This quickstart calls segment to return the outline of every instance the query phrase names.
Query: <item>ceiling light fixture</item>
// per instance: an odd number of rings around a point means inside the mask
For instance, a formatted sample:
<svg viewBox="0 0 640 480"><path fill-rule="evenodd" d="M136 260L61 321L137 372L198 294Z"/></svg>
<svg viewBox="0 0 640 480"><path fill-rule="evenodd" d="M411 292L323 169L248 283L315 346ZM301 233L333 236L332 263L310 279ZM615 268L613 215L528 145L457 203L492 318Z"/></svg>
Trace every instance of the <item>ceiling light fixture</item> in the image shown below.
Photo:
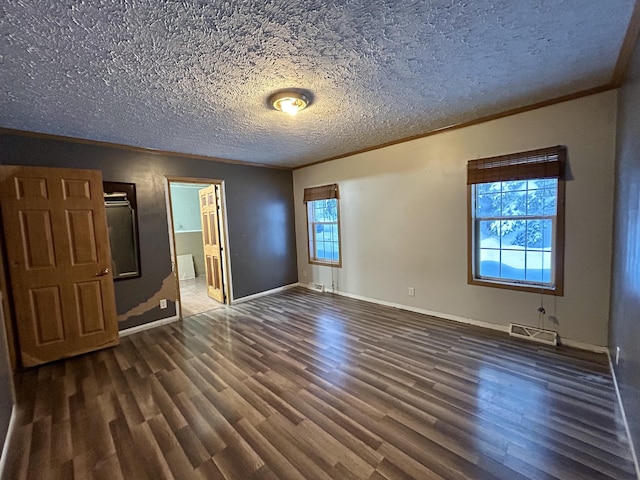
<svg viewBox="0 0 640 480"><path fill-rule="evenodd" d="M309 97L303 93L292 91L282 91L271 96L270 102L275 109L289 114L295 116L300 111L307 107L310 103Z"/></svg>

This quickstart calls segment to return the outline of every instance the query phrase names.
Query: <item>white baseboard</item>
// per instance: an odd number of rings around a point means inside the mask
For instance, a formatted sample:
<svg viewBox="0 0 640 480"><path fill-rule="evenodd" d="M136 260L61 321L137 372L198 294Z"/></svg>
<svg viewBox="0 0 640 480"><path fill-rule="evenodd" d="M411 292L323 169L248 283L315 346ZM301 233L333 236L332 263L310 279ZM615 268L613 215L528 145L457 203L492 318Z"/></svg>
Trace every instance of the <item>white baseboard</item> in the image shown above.
<svg viewBox="0 0 640 480"><path fill-rule="evenodd" d="M177 315L167 318L161 319L151 322L137 326L132 327L119 331L120 338L126 336L146 330L154 328L171 323L178 321L181 318Z"/></svg>
<svg viewBox="0 0 640 480"><path fill-rule="evenodd" d="M244 302L258 298L264 296L272 294L293 288L299 286L303 286L298 282L291 284L261 292L247 296L238 298L237 299L233 298L232 304L235 304Z"/></svg>
<svg viewBox="0 0 640 480"><path fill-rule="evenodd" d="M510 326L506 325L505 326L477 320L465 317L454 315L444 313L406 305L377 299L336 290L332 293L342 296L400 309L436 317L457 322L481 327L504 332L508 332Z"/></svg>
<svg viewBox="0 0 640 480"><path fill-rule="evenodd" d="M597 353L607 354L608 356L609 351L607 347L603 346L595 345L577 341L569 339L565 339L560 336L559 339L559 344L573 348L592 352Z"/></svg>
<svg viewBox="0 0 640 480"><path fill-rule="evenodd" d="M616 374L611 357L610 351L607 348L607 355L610 369L621 413L622 418L631 451L632 458L635 466L637 478L640 480L640 464L635 449L629 426L617 380Z"/></svg>
<svg viewBox="0 0 640 480"><path fill-rule="evenodd" d="M9 445L15 425L17 415L16 414L16 406L14 403L12 410L9 424L5 440L0 458L0 478L7 478L4 473L6 466L7 456L9 448Z"/></svg>
<svg viewBox="0 0 640 480"><path fill-rule="evenodd" d="M359 295L336 290L332 292L338 295L396 308L413 312L432 316L461 323L508 333L509 329L509 325L501 325L460 316L420 308ZM598 353L608 353L607 347L580 342L560 337L560 343L565 346Z"/></svg>

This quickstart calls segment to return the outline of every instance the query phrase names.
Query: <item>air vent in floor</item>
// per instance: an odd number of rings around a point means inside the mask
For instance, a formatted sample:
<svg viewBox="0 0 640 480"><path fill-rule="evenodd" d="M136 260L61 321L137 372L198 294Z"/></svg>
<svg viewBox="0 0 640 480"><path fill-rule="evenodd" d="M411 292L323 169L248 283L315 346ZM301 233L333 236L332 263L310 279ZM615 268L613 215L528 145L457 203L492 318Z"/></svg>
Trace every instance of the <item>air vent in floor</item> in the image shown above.
<svg viewBox="0 0 640 480"><path fill-rule="evenodd" d="M309 289L318 292L324 292L324 285L319 283L309 283L308 286Z"/></svg>
<svg viewBox="0 0 640 480"><path fill-rule="evenodd" d="M556 346L557 344L557 332L549 330L545 330L540 328L516 324L511 323L509 330L509 335L540 343Z"/></svg>

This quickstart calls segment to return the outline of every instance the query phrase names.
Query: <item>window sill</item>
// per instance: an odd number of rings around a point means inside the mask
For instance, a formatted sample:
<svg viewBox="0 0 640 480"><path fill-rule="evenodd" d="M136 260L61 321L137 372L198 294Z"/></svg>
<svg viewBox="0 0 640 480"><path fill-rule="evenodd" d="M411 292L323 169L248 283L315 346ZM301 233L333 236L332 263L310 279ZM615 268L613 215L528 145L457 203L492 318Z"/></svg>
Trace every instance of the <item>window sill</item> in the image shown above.
<svg viewBox="0 0 640 480"><path fill-rule="evenodd" d="M555 287L537 286L525 284L501 282L472 278L468 279L468 284L473 285L490 287L510 290L519 291L557 296L563 296L563 290L562 286L556 285Z"/></svg>
<svg viewBox="0 0 640 480"><path fill-rule="evenodd" d="M309 264L316 265L333 267L342 268L341 261L335 262L330 262L310 259L308 262Z"/></svg>

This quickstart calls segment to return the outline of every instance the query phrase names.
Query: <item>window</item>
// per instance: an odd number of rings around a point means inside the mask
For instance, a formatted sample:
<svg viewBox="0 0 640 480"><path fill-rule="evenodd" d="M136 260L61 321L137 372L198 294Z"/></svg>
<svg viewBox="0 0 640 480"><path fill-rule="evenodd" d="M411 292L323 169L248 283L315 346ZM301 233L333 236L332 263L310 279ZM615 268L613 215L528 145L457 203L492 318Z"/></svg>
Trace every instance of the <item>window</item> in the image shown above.
<svg viewBox="0 0 640 480"><path fill-rule="evenodd" d="M338 201L339 195L337 184L304 189L304 199L307 209L308 253L310 263L335 266L341 266L339 207Z"/></svg>
<svg viewBox="0 0 640 480"><path fill-rule="evenodd" d="M551 293L557 295L563 295L564 193L564 165L567 151L562 147L553 147L546 149L470 161L468 167L469 209L469 283L528 291Z"/></svg>

